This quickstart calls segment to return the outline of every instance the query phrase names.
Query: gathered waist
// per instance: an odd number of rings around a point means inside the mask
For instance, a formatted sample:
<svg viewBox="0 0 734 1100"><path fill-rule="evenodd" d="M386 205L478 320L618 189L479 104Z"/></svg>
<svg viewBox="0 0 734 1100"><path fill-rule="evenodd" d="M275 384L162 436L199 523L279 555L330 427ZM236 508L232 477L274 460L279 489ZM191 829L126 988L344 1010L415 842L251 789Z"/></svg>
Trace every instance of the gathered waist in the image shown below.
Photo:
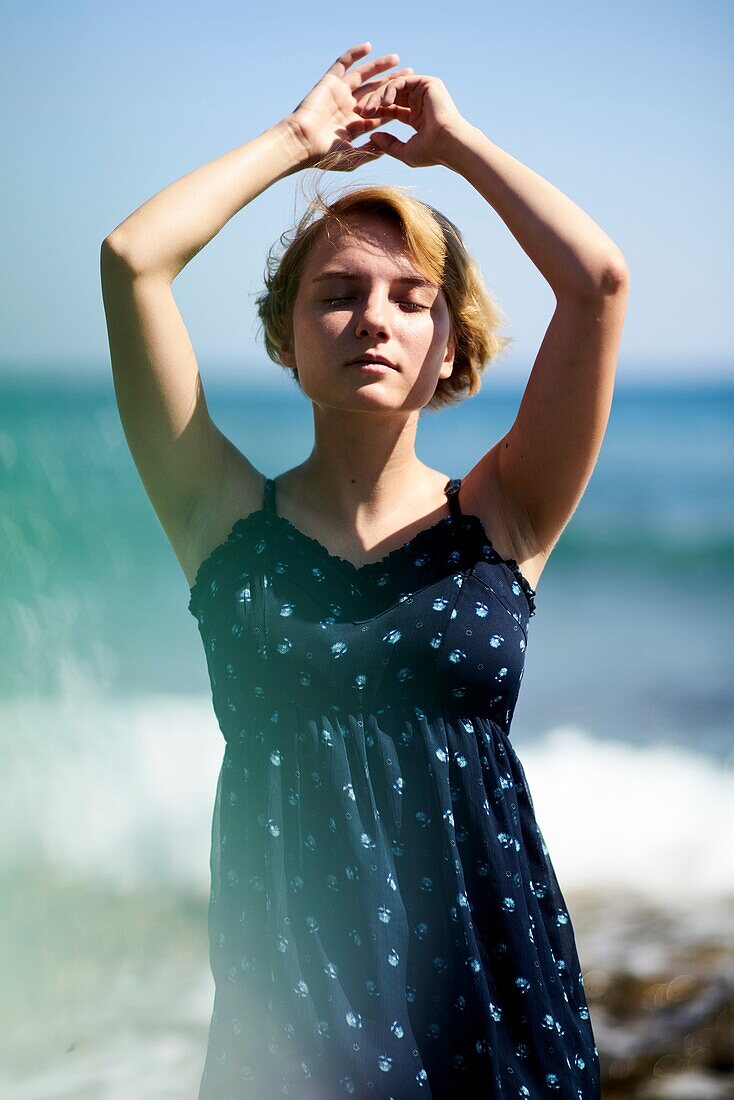
<svg viewBox="0 0 734 1100"><path fill-rule="evenodd" d="M497 713L490 710L482 713L455 700L444 701L440 705L419 707L401 702L391 702L377 708L357 708L353 706L332 704L327 707L291 702L279 709L251 707L246 714L239 712L233 722L219 722L225 741L231 746L250 742L253 737L259 740L265 737L269 739L280 730L304 729L311 726L333 730L360 731L366 734L377 729L383 732L398 732L406 728L419 729L444 725L459 726L469 733L475 726L484 727L490 725L500 730L505 736L509 736L510 726L499 721Z"/></svg>

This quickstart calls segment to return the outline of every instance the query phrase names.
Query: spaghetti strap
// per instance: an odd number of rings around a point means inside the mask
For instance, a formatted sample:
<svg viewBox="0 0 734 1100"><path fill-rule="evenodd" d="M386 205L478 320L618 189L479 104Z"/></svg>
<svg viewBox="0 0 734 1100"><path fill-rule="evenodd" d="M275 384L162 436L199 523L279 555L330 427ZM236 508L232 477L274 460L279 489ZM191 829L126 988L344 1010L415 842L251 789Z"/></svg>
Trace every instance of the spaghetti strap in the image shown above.
<svg viewBox="0 0 734 1100"><path fill-rule="evenodd" d="M263 495L263 510L277 516L276 499L276 491L275 480L266 477L265 481Z"/></svg>
<svg viewBox="0 0 734 1100"><path fill-rule="evenodd" d="M461 518L462 514L459 499L459 491L461 484L461 478L453 478L448 481L444 490L448 498L451 516L455 519Z"/></svg>

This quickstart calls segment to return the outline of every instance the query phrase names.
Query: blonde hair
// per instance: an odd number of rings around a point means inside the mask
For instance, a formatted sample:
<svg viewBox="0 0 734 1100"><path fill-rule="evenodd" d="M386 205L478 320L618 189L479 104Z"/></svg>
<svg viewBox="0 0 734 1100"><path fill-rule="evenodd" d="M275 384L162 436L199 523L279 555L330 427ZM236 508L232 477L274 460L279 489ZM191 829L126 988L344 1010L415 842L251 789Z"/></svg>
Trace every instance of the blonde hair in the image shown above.
<svg viewBox="0 0 734 1100"><path fill-rule="evenodd" d="M445 215L409 194L406 187L374 185L347 190L333 201L328 201L318 190L295 226L278 239L285 249L280 257L276 257L274 244L268 255L264 277L266 289L256 300L267 356L282 366L280 348L293 348L293 309L305 260L317 241L335 225L347 232L351 231L343 219L352 214L371 214L399 227L407 250L421 273L444 292L451 317L451 330L457 342L453 370L450 377L439 380L433 396L425 408L433 411L472 396L481 389L481 376L487 364L499 358L511 340L497 332L504 319L503 311L485 286L479 267L466 250L460 231ZM297 367L288 367L299 385Z"/></svg>

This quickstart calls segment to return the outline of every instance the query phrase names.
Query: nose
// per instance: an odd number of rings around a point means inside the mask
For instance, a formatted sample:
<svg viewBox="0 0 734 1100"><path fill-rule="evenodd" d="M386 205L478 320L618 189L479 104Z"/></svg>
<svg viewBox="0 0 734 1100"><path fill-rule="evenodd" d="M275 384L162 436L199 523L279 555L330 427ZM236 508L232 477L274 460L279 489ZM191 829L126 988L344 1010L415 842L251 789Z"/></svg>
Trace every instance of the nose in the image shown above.
<svg viewBox="0 0 734 1100"><path fill-rule="evenodd" d="M388 318L389 302L378 290L367 297L363 307L359 308L356 326L357 335L383 336L387 337L390 331Z"/></svg>

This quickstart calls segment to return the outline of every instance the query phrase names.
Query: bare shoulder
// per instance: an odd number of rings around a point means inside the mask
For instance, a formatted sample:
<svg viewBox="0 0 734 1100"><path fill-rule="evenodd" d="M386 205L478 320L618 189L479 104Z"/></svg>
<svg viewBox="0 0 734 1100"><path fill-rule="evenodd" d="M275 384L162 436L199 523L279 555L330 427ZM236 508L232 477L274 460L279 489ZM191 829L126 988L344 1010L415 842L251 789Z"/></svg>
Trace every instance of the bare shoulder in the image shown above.
<svg viewBox="0 0 734 1100"><path fill-rule="evenodd" d="M487 536L496 550L503 558L515 560L530 585L535 588L549 557L548 551L539 551L533 544L533 538L529 520L518 502L511 500L504 489L500 473L500 453L504 439L499 439L482 457L462 479L461 494L461 505L464 513L477 515L483 523Z"/></svg>
<svg viewBox="0 0 734 1100"><path fill-rule="evenodd" d="M225 438L225 452L220 483L210 496L202 498L191 514L185 530L180 537L179 544L173 546L189 587L193 586L200 565L216 547L226 540L236 521L262 507L265 477L242 453L232 442Z"/></svg>

